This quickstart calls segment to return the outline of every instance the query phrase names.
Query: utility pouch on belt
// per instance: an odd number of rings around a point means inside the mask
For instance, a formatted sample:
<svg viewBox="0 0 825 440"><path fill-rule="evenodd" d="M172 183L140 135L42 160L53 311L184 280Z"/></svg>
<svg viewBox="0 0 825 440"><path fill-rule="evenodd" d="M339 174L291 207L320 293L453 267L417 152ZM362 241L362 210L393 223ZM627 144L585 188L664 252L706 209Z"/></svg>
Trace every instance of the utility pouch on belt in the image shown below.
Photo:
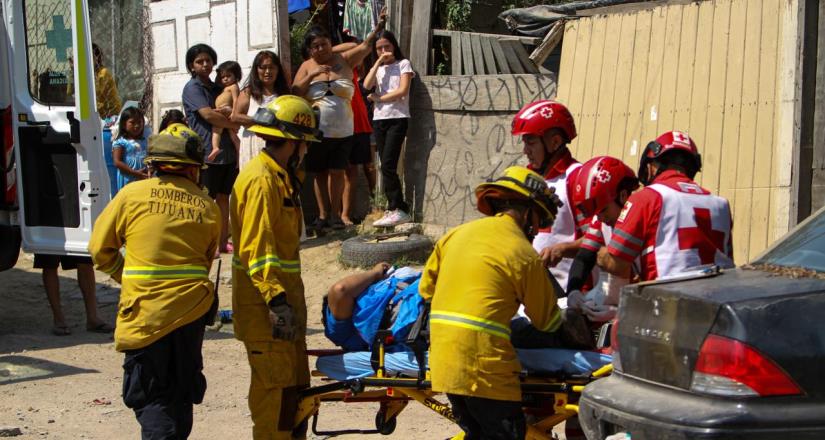
<svg viewBox="0 0 825 440"><path fill-rule="evenodd" d="M221 259L218 259L217 271L216 280L214 284L213 301L211 306L206 315L205 320L205 325L210 326L214 325L217 316L219 305L219 298L218 294L220 282L220 277L222 261Z"/></svg>

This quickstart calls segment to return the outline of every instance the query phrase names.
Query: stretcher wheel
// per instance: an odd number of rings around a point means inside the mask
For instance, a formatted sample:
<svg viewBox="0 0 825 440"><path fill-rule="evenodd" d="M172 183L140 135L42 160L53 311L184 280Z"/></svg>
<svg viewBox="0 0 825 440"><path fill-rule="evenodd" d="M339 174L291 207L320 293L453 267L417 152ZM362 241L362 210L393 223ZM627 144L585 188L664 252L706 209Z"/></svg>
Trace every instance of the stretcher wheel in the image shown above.
<svg viewBox="0 0 825 440"><path fill-rule="evenodd" d="M381 435L388 435L392 434L395 430L397 425L397 417L392 417L388 420L385 421L385 411L379 411L376 416L375 421L375 426Z"/></svg>

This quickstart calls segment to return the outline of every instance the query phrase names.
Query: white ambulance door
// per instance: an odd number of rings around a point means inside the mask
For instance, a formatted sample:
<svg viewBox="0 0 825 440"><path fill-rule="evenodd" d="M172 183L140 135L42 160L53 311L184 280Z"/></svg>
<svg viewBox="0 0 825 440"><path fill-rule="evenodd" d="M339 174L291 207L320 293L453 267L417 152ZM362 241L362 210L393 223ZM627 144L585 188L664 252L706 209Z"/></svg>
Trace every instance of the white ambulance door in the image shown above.
<svg viewBox="0 0 825 440"><path fill-rule="evenodd" d="M12 46L14 133L15 137L22 246L27 252L85 255L94 220L111 197L102 148L101 122L96 110L93 64L87 2L83 0L4 0L4 10Z"/></svg>

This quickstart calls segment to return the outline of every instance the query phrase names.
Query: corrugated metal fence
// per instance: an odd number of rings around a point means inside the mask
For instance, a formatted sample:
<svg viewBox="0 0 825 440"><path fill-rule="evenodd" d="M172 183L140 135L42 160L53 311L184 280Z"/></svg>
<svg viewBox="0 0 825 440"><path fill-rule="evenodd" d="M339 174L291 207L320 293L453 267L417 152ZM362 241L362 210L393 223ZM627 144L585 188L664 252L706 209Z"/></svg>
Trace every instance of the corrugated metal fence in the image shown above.
<svg viewBox="0 0 825 440"><path fill-rule="evenodd" d="M790 223L792 153L796 135L794 124L797 101L798 3L794 0L716 0L664 6L639 12L588 17L568 23L565 31L559 80L558 99L568 104L576 119L580 134L572 147L580 161L601 154L616 155L635 167L646 144L661 132L676 129L688 132L698 144L704 160L704 168L698 179L703 186L729 199L734 212L734 242L736 262L742 263L755 256L787 230Z"/></svg>

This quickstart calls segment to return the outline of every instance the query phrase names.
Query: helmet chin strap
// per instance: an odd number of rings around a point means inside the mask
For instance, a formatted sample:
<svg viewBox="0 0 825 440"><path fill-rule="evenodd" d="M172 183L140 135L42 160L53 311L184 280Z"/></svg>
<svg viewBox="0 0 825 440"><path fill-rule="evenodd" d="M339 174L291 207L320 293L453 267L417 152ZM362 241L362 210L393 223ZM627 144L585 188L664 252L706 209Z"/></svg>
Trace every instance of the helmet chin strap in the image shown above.
<svg viewBox="0 0 825 440"><path fill-rule="evenodd" d="M548 146L543 137L541 139L545 154L544 159L540 167L539 173L543 176L546 174L548 168L551 163L555 163L560 155L564 150L567 145L563 144L558 147L552 152L548 152Z"/></svg>
<svg viewBox="0 0 825 440"><path fill-rule="evenodd" d="M538 231L533 227L532 220L532 213L534 208L530 207L522 214L521 224L521 228L529 242L530 240L531 244L536 235Z"/></svg>

